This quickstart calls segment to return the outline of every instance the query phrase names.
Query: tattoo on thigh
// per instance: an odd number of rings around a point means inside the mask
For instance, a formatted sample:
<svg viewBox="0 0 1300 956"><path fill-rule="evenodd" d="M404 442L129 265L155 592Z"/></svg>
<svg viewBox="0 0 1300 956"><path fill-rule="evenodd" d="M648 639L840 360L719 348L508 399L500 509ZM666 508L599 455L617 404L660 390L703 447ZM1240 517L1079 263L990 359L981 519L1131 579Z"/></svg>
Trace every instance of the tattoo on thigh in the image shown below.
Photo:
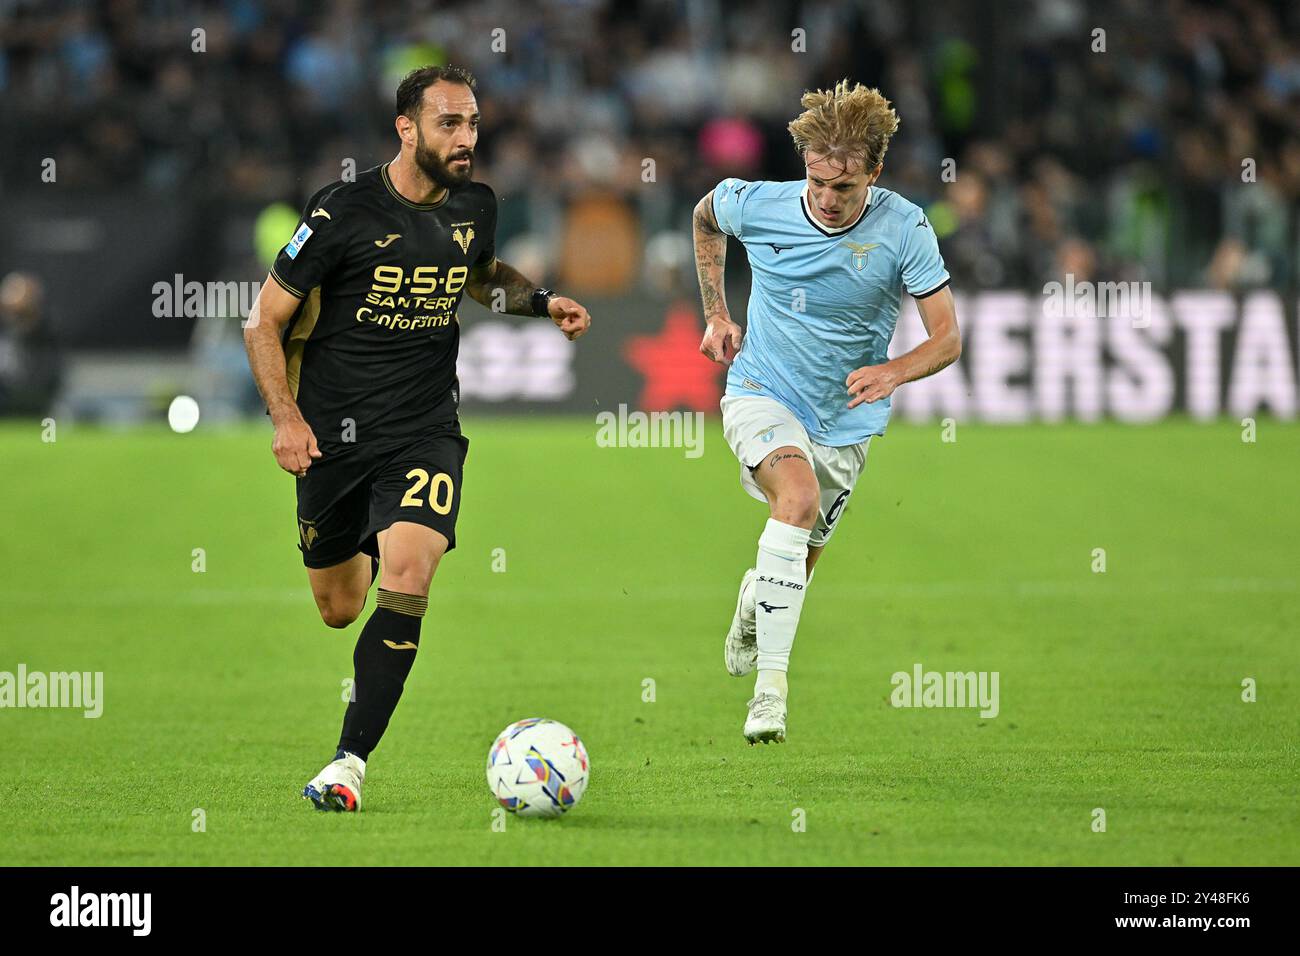
<svg viewBox="0 0 1300 956"><path fill-rule="evenodd" d="M775 467L778 462L787 459L795 459L807 462L807 459L802 454L796 453L787 453L789 454L775 455L769 460L770 467Z"/></svg>

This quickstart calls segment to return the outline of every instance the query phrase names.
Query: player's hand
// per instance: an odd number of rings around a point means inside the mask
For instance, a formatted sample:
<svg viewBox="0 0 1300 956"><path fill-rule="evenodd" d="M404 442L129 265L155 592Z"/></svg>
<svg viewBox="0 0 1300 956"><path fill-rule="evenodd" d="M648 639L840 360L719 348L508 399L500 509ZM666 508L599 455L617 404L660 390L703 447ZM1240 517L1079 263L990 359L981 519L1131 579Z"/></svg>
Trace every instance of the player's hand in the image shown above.
<svg viewBox="0 0 1300 956"><path fill-rule="evenodd" d="M890 365L886 363L881 365L865 366L850 373L845 381L851 399L847 407L852 408L865 402L874 402L890 396L899 383Z"/></svg>
<svg viewBox="0 0 1300 956"><path fill-rule="evenodd" d="M743 336L743 330L726 316L716 316L708 321L703 339L700 346L700 352L716 363L728 366L733 362L741 347Z"/></svg>
<svg viewBox="0 0 1300 956"><path fill-rule="evenodd" d="M304 477L313 460L322 457L315 437L309 425L300 416L276 424L272 448L278 464L285 470L298 477Z"/></svg>
<svg viewBox="0 0 1300 956"><path fill-rule="evenodd" d="M561 296L554 296L549 299L548 310L551 318L567 338L572 341L584 334L590 326L591 319L586 309L573 299Z"/></svg>

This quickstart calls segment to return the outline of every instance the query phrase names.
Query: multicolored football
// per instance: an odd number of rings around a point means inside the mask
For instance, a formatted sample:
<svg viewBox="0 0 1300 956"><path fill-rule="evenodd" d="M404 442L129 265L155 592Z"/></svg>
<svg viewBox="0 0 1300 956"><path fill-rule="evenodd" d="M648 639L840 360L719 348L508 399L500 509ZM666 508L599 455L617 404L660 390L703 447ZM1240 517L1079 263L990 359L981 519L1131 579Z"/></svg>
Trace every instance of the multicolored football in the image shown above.
<svg viewBox="0 0 1300 956"><path fill-rule="evenodd" d="M511 724L500 733L490 748L486 769L487 782L494 796L507 811L523 816L558 817L576 806L585 791L590 776L590 762L584 745L572 730L559 722L543 718L527 718Z"/></svg>

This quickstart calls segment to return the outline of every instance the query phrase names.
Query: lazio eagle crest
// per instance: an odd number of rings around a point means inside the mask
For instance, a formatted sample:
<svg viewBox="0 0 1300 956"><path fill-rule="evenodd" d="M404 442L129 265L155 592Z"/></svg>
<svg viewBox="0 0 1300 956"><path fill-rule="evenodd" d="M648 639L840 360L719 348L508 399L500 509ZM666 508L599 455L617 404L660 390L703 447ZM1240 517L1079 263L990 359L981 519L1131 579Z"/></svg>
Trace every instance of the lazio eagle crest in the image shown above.
<svg viewBox="0 0 1300 956"><path fill-rule="evenodd" d="M855 270L861 271L865 268L867 261L867 255L869 251L877 247L880 243L875 243L859 244L847 241L840 244L852 250L851 261Z"/></svg>

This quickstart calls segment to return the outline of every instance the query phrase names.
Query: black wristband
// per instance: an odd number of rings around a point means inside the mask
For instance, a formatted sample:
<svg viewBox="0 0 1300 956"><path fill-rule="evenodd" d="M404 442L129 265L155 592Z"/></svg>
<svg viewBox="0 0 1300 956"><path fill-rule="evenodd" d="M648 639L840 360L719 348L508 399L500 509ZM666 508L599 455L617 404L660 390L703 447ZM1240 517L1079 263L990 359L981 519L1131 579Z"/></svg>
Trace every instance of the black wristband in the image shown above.
<svg viewBox="0 0 1300 956"><path fill-rule="evenodd" d="M532 293L531 300L531 308L534 315L540 317L549 317L549 300L557 294L554 291L546 288L538 288Z"/></svg>

